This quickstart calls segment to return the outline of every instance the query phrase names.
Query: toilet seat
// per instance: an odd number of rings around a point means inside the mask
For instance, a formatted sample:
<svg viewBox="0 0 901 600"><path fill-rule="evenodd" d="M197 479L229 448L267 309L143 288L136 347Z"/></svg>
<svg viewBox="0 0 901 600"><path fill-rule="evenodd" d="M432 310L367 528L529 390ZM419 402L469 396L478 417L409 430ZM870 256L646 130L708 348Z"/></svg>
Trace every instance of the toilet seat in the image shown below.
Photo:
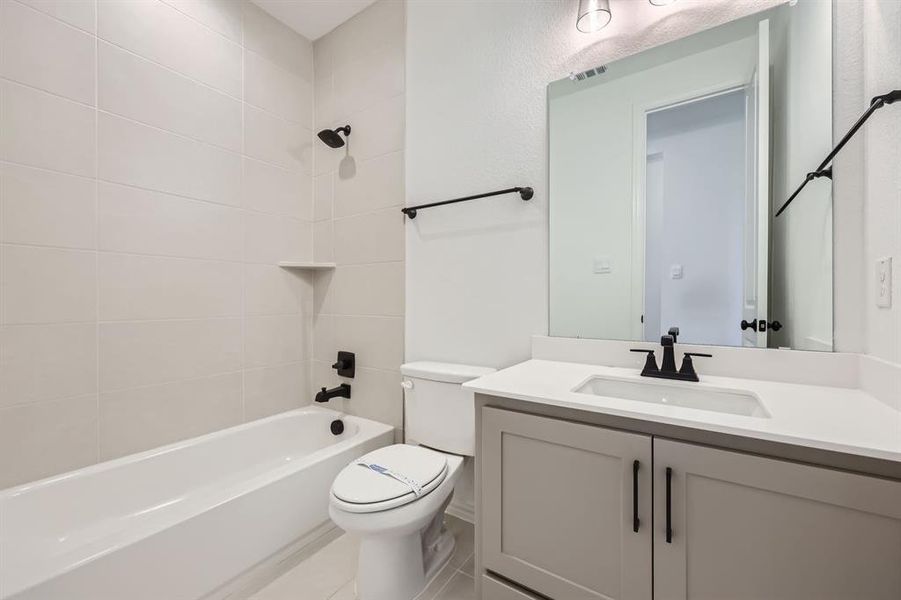
<svg viewBox="0 0 901 600"><path fill-rule="evenodd" d="M448 475L448 458L440 452L421 447L403 444L396 444L372 451L345 467L334 480L331 491L333 505L345 511L355 513L369 513L388 510L409 504L423 497L440 485ZM418 497L410 485L360 465L359 462L379 465L409 479L422 489Z"/></svg>

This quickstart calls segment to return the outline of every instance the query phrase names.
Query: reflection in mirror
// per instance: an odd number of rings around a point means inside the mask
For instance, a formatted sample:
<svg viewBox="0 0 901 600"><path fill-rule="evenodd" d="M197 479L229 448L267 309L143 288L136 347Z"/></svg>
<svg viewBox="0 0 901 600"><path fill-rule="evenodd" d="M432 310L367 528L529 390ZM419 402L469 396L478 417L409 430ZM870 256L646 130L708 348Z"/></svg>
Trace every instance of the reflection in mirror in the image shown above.
<svg viewBox="0 0 901 600"><path fill-rule="evenodd" d="M591 77L565 79L549 85L550 253L550 334L557 336L656 341L672 327L680 327L680 343L832 350L832 239L831 182L826 177L813 182L801 210L773 219L774 210L832 146L831 2L800 0L796 6L785 5L610 63Z"/></svg>

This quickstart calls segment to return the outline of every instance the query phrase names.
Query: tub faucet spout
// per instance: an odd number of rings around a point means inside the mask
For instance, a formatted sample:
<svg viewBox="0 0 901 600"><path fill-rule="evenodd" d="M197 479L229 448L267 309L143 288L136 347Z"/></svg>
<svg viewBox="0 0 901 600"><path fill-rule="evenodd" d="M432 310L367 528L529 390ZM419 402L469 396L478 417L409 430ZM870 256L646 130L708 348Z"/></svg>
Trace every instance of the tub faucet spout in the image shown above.
<svg viewBox="0 0 901 600"><path fill-rule="evenodd" d="M314 400L319 403L326 402L333 398L340 397L347 398L351 398L351 385L343 383L337 387L329 389L322 387L320 392L317 393Z"/></svg>

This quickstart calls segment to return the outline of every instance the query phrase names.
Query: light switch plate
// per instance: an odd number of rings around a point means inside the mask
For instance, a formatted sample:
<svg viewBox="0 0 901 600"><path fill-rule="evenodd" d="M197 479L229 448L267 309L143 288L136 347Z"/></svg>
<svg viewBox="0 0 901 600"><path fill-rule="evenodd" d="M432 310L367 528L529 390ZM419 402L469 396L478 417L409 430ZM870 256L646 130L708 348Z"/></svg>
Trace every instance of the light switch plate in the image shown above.
<svg viewBox="0 0 901 600"><path fill-rule="evenodd" d="M593 264L593 273L598 274L607 274L611 273L613 269L612 260L611 256L599 256L594 259Z"/></svg>
<svg viewBox="0 0 901 600"><path fill-rule="evenodd" d="M876 303L878 307L885 308L890 308L892 304L892 257L884 257L877 260L875 277L876 279Z"/></svg>

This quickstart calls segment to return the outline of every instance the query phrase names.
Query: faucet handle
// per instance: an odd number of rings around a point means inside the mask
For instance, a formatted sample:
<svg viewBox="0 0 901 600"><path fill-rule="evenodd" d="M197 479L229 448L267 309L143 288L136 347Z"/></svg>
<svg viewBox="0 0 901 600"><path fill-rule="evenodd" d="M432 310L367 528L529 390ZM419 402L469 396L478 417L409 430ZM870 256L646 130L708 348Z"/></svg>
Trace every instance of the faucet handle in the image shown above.
<svg viewBox="0 0 901 600"><path fill-rule="evenodd" d="M645 375L648 373L654 373L660 371L657 364L654 350L638 349L630 349L630 352L647 353L647 356L645 364L641 374Z"/></svg>
<svg viewBox="0 0 901 600"><path fill-rule="evenodd" d="M696 371L694 370L692 357L712 357L712 355L707 353L699 353L685 352L682 365L678 373L686 379L695 382L699 381Z"/></svg>
<svg viewBox="0 0 901 600"><path fill-rule="evenodd" d="M661 337L660 344L665 347L670 347L674 345L675 341L675 337L672 335L665 335Z"/></svg>
<svg viewBox="0 0 901 600"><path fill-rule="evenodd" d="M680 330L679 327L670 327L668 331L668 335L672 336L674 344L675 343L677 343L677 339L680 334Z"/></svg>

